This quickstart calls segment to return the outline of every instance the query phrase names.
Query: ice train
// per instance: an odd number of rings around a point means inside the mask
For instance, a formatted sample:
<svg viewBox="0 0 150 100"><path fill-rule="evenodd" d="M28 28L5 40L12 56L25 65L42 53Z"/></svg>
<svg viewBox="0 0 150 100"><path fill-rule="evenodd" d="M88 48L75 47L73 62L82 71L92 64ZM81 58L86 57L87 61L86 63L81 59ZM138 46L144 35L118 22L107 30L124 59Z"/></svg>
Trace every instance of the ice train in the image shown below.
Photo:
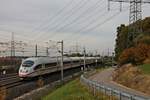
<svg viewBox="0 0 150 100"><path fill-rule="evenodd" d="M28 58L22 61L22 63L19 69L19 77L22 78L30 78L46 74L53 72L58 71L61 69L60 64L61 58L59 57L31 57L33 58ZM64 69L69 69L67 68L81 66L84 64L84 58L82 57L64 57L63 63L64 65ZM96 61L95 57L87 57L86 60L86 64L90 63L94 63Z"/></svg>

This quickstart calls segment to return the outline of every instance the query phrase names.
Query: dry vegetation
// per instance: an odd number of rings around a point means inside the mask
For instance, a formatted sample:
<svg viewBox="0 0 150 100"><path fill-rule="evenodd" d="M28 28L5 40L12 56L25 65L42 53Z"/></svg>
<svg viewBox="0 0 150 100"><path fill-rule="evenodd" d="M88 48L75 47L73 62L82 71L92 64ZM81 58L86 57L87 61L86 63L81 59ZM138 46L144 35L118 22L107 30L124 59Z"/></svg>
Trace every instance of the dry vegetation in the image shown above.
<svg viewBox="0 0 150 100"><path fill-rule="evenodd" d="M5 87L1 87L0 90L0 100L5 100L6 96L6 88Z"/></svg>
<svg viewBox="0 0 150 100"><path fill-rule="evenodd" d="M119 65L128 64L126 63L131 63L136 65L150 62L150 45L144 44L140 43L142 44L138 44L136 47L132 47L124 50L121 54L119 58Z"/></svg>
<svg viewBox="0 0 150 100"><path fill-rule="evenodd" d="M44 81L42 79L38 79L37 84L38 87L43 87L44 85Z"/></svg>
<svg viewBox="0 0 150 100"><path fill-rule="evenodd" d="M113 80L117 82L118 83L131 88L135 89L150 95L150 75L147 75L142 72L142 70L139 70L141 69L130 64L125 64L127 65L124 65L120 68L116 70L113 76Z"/></svg>

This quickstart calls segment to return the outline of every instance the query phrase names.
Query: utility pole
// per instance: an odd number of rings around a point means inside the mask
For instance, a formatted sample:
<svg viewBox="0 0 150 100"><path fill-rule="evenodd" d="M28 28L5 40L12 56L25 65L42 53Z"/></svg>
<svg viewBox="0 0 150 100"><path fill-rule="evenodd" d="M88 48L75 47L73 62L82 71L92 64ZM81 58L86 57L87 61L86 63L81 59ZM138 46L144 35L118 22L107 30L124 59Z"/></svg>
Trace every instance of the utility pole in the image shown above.
<svg viewBox="0 0 150 100"><path fill-rule="evenodd" d="M84 46L84 52L83 50L84 56L84 70L85 72L86 64L86 50Z"/></svg>
<svg viewBox="0 0 150 100"><path fill-rule="evenodd" d="M97 49L95 52L95 60L96 66L94 67L97 67L97 63L98 61L97 56L98 58L97 53Z"/></svg>
<svg viewBox="0 0 150 100"><path fill-rule="evenodd" d="M35 46L35 57L37 57L37 43Z"/></svg>
<svg viewBox="0 0 150 100"><path fill-rule="evenodd" d="M78 55L79 51L78 48L78 44L77 42L75 48L76 46L76 52Z"/></svg>
<svg viewBox="0 0 150 100"><path fill-rule="evenodd" d="M112 52L112 68L113 66L114 56L114 52Z"/></svg>
<svg viewBox="0 0 150 100"><path fill-rule="evenodd" d="M11 57L15 57L15 44L14 37L14 33L12 31L11 42Z"/></svg>
<svg viewBox="0 0 150 100"><path fill-rule="evenodd" d="M46 47L46 55L49 56L49 49L50 48Z"/></svg>
<svg viewBox="0 0 150 100"><path fill-rule="evenodd" d="M109 47L108 49L108 58L109 56Z"/></svg>
<svg viewBox="0 0 150 100"><path fill-rule="evenodd" d="M63 83L64 78L63 67L64 67L63 64L63 51L64 47L63 40L56 43L60 43L61 45L61 80Z"/></svg>
<svg viewBox="0 0 150 100"><path fill-rule="evenodd" d="M103 65L104 59L104 50L102 53L102 59L101 57L102 63Z"/></svg>
<svg viewBox="0 0 150 100"><path fill-rule="evenodd" d="M49 42L45 42L46 44L46 56L49 56L49 51L50 47L49 46Z"/></svg>

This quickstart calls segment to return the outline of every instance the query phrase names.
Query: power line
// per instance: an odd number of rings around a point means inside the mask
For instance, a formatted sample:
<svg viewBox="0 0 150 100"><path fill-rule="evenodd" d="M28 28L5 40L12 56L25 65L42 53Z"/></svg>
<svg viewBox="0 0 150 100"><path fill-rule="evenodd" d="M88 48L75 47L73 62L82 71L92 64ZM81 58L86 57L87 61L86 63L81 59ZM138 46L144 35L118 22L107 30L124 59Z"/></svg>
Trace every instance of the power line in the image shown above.
<svg viewBox="0 0 150 100"><path fill-rule="evenodd" d="M66 37L65 40L70 37L73 37L73 35L78 35L82 34L79 32L81 32L86 29L86 28L90 26L94 23L97 22L97 19L102 17L107 14L109 13L104 12L99 16L98 16L93 20L92 20L86 25L82 27L78 30L75 32L77 34L74 34L74 33L70 35L71 36Z"/></svg>
<svg viewBox="0 0 150 100"><path fill-rule="evenodd" d="M99 27L112 19L119 14L119 13L120 12L116 13L102 22L96 25L89 29L84 31L85 32L89 32L89 33L86 33L86 35L90 33L90 32L89 31L96 29L98 27ZM75 37L73 38L80 39L81 37L81 35L79 34ZM72 35L72 37L73 37L73 36ZM72 38L72 40L73 40L73 39ZM67 40L66 39L66 41L67 41ZM69 44L68 43L68 45L69 45Z"/></svg>
<svg viewBox="0 0 150 100"><path fill-rule="evenodd" d="M101 17L99 16L99 12L103 11L103 8L98 8L98 7L101 7L99 6L97 7L95 6L96 7L95 10L93 9L94 11L89 11L91 12L94 13L94 15L92 14L87 15L81 18L81 19L84 19L80 21L79 19L78 22L77 21L75 23L72 23L71 25L67 25L70 26L74 24L81 25L82 23L84 23L84 22L88 22L89 20L96 16L97 19L97 16L96 15L98 15L98 16ZM96 11L96 12L95 11ZM96 14L95 14L96 13ZM97 13L98 13L98 14ZM101 14L100 14L101 15ZM87 20L88 20L88 21Z"/></svg>
<svg viewBox="0 0 150 100"><path fill-rule="evenodd" d="M69 1L67 4L65 4L63 8L58 11L54 16L50 17L48 21L52 21L58 16L71 5L72 5L74 0ZM40 28L41 28L41 25L42 27L45 23L46 21L47 23L47 19L43 24L41 24L36 28L33 30L32 31L33 33L35 29L36 30ZM25 38L30 41L33 41L33 39L26 38L26 36L22 37L22 38L26 39ZM14 35L18 37L16 34ZM19 35L19 37L20 37L20 36Z"/></svg>
<svg viewBox="0 0 150 100"><path fill-rule="evenodd" d="M90 31L91 31L97 28L98 27L102 26L102 25L116 17L118 15L119 15L120 12L118 12L114 14L106 19L100 23L99 23L92 27L87 30L86 30L83 32L87 34L86 35L90 33ZM89 24L83 28L82 26L81 30L77 31L79 32L82 32L82 28L84 31L84 29L92 24L92 21L91 24ZM73 37L77 39L81 38L81 36L79 33L78 35L79 36ZM71 40L73 40L73 38L68 39ZM74 36L69 36L72 37ZM127 10L127 9L126 8L126 10ZM105 13L104 12L104 14L105 14ZM94 23L94 22L93 21L93 23ZM67 40L66 39L66 41L67 41Z"/></svg>
<svg viewBox="0 0 150 100"><path fill-rule="evenodd" d="M108 11L110 8L110 2L119 2L121 6L120 5L120 10L121 12L122 4L123 3L129 3L130 5L130 7L129 12L130 10L129 17L129 28L128 33L127 37L128 35L127 41L127 45L126 43L127 48L131 46L133 46L133 40L136 38L137 34L141 33L142 31L141 25L142 15L142 4L145 3L149 3L150 5L150 1L146 0L108 0Z"/></svg>
<svg viewBox="0 0 150 100"><path fill-rule="evenodd" d="M84 0L84 1L83 0L80 0L81 1L76 4L75 6L73 6L73 8L70 9L68 12L68 13L66 13L66 16L65 15L63 21L66 21L68 17L72 16L72 14L74 14L75 12L79 11L79 9L81 9L83 5L83 8L85 3L87 3L87 0ZM53 25L53 23L50 23L53 27L52 28L48 28L49 26L47 27L48 30L55 30L55 28L57 28L60 24L59 23L56 23L56 21L54 21L54 23L55 25ZM34 38L36 39L42 36L42 34L40 34ZM83 2L83 3L82 3ZM56 24L55 23L56 23Z"/></svg>
<svg viewBox="0 0 150 100"><path fill-rule="evenodd" d="M86 16L84 15L88 12L91 12L97 8L98 7L100 6L98 6L99 4L102 0L98 0L95 4L94 2L94 6L93 4L92 6L88 8L78 16L73 20L70 22L64 25L60 28L57 30L55 31L57 32L61 31L61 30L70 25L74 23L80 19L81 17Z"/></svg>
<svg viewBox="0 0 150 100"><path fill-rule="evenodd" d="M64 26L55 31L60 31L64 29L64 28L76 23L81 17L82 19L82 16L85 16L85 13L92 11L91 12L95 9L97 10L98 7L101 7L97 5L100 4L101 1L102 1L104 0L100 0L98 1L96 3L95 2L93 6L92 4L92 6L87 8L87 9L74 19L72 20L68 23L63 25ZM89 18L93 17L93 15L91 16L86 17L88 18L84 18L86 22L87 20L85 19ZM100 8L102 9L98 9L99 13L100 12L104 9ZM51 38L55 36L56 36L56 34L52 34ZM71 17L70 16L70 18L71 18Z"/></svg>
<svg viewBox="0 0 150 100"><path fill-rule="evenodd" d="M45 24L45 23L49 22L50 23L54 22L53 23L55 22L57 17L58 17L68 8L70 8L68 7L72 5L74 0L71 0L62 7L64 8L62 8L57 12L55 12L57 13L52 16L48 18L50 19L44 21L44 22L39 25L30 32L33 33L40 29L42 29L41 26L42 28ZM48 23L47 27L49 25Z"/></svg>

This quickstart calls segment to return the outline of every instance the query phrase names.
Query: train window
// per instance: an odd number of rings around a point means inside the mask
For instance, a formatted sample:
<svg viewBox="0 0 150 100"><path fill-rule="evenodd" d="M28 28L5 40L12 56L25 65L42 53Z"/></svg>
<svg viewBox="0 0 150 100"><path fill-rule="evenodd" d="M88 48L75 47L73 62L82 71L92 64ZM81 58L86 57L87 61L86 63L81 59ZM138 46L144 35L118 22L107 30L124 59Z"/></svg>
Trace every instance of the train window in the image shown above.
<svg viewBox="0 0 150 100"><path fill-rule="evenodd" d="M73 63L78 63L80 61L73 61Z"/></svg>
<svg viewBox="0 0 150 100"><path fill-rule="evenodd" d="M23 62L22 66L25 67L31 67L34 63L34 62L29 60L24 62Z"/></svg>
<svg viewBox="0 0 150 100"><path fill-rule="evenodd" d="M46 66L44 67L49 67L56 66L58 64L56 63L49 63L44 65Z"/></svg>
<svg viewBox="0 0 150 100"><path fill-rule="evenodd" d="M72 62L70 61L66 61L68 62L64 62L64 64L68 64Z"/></svg>
<svg viewBox="0 0 150 100"><path fill-rule="evenodd" d="M42 67L41 63L40 65L35 66L34 69L35 70L41 69Z"/></svg>

